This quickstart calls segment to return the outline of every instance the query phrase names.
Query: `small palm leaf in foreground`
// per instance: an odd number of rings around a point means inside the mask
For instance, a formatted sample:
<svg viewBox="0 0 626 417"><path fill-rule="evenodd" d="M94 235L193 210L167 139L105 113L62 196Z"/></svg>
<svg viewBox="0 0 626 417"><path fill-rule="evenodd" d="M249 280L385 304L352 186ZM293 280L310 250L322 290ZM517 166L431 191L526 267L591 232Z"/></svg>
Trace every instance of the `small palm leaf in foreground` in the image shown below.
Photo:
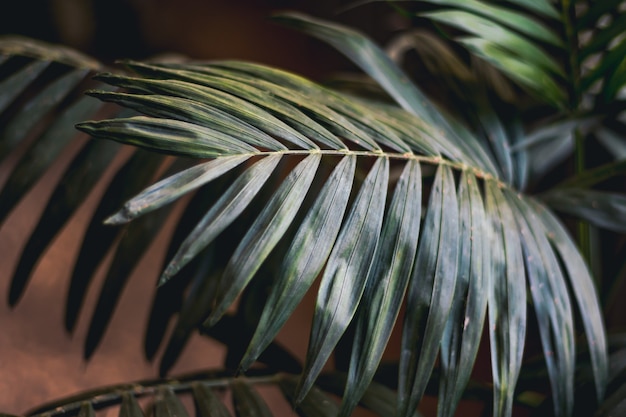
<svg viewBox="0 0 626 417"><path fill-rule="evenodd" d="M404 320L397 415L410 416L423 395L441 347L445 356L441 403L450 407L440 415L451 415L468 380L488 308L492 346L496 415L511 415L515 383L521 367L526 325L526 284L530 286L546 354L557 415L566 415L573 405L574 331L568 284L574 289L592 348L598 393L602 394L606 364L604 335L594 291L580 292L592 284L585 267L575 273L559 266L580 260L569 239L553 232L551 215L536 202L507 188L489 154L469 132L446 120L411 84L399 88L398 71L379 49L357 33L299 17L305 29L321 33L340 47L350 42L353 59L377 76L414 115L387 105L361 101L324 88L283 71L242 62L155 65L127 62L135 76L104 74L98 78L127 92L92 91L91 95L132 108L145 116L82 123L78 127L94 136L206 161L161 181L133 199L108 220L112 223L126 222L162 206L239 166L244 167L190 233L162 275L163 283L210 244L226 237L224 232L247 214L252 201L262 201L262 210L253 213L250 225L240 236L219 277L207 324L215 324L252 280L275 250L282 261L252 341L241 363L243 371L253 363L282 326L318 275L321 279L305 369L294 397L297 403L303 400L347 327L356 319L357 329L341 415L349 415L372 380L406 293L407 309ZM487 302L477 300L474 292L487 287ZM279 187L270 186L274 178L280 181ZM544 288L544 293L533 293L533 288Z"/></svg>
<svg viewBox="0 0 626 417"><path fill-rule="evenodd" d="M121 417L141 417L153 415L157 417L228 417L232 416L259 417L285 416L286 411L289 415L307 417L327 417L337 414L337 406L331 395L332 391L315 386L294 411L289 412L297 379L293 375L262 372L252 372L249 376L242 378L234 378L225 371L211 371L180 376L175 379L143 381L100 388L40 406L25 415L32 417L68 417L72 416L93 417L105 411L109 413L117 410L117 415ZM386 416L394 406L395 398L393 391L379 384L375 383L367 389L369 400L365 400L359 405L378 416ZM342 376L330 374L325 377L329 382L340 380ZM184 405L187 398L193 399L193 413ZM274 392L279 395L266 396L267 392Z"/></svg>

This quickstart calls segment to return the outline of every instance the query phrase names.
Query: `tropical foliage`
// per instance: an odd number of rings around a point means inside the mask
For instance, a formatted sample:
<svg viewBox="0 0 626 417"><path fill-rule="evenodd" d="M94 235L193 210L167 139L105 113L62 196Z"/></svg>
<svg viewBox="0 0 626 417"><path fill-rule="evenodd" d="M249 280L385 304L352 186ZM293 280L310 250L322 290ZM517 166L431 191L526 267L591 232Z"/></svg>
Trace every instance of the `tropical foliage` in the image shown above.
<svg viewBox="0 0 626 417"><path fill-rule="evenodd" d="M379 87L372 95L370 82L340 80L323 85L276 68L239 61L125 61L111 69L64 48L11 37L0 42L2 134L0 149L3 159L25 140L32 141L0 195L0 216L3 220L75 136L73 126L99 140L88 140L69 166L27 244L11 282L9 304L19 302L36 261L119 152L129 152L128 159L111 182L87 229L74 270L66 304L66 329L73 330L94 272L109 247L118 244L85 341L86 358L96 350L130 273L179 198L186 205L166 257L146 337L146 355L152 359L163 340L167 321L178 312L177 323L160 363L165 375L196 329L229 344L238 372L246 373L257 360L286 373L249 374L244 378L232 378L232 373L111 388L44 409L92 416L95 407L122 403L120 413L141 415L133 396L154 396L156 414L179 414L175 394L193 393L199 415L229 414L215 403L213 389L230 388L240 415L269 415L252 387L258 383L277 384L303 415L350 415L359 403L383 415L412 416L425 393L436 383L440 416L452 416L466 390L483 334L488 336L492 367L492 414L510 416L516 403L523 403L525 340L538 328L544 365L527 365L550 381L549 398L540 405L559 416L575 414L577 384L601 401L609 385L608 402L597 412L606 416L623 406L623 344L616 338L609 353L599 296L585 258L595 267L593 232L596 226L622 233L626 230L626 196L608 181L624 177L626 148L623 93L626 82L622 2L474 1L434 0L393 3L417 28L401 33L383 50L359 31L296 13L279 14L277 20L329 43L358 65ZM302 368L272 341L307 291L318 281L319 286L306 361ZM392 370L397 394L373 381L382 379L379 364L395 326L402 330L399 362ZM342 344L349 345L345 372L319 377L323 366ZM576 241L553 211L576 217ZM241 335L228 333L228 322L241 324ZM603 158L590 157L599 144L607 152ZM320 389L342 396L338 405ZM227 312L238 301L237 314Z"/></svg>

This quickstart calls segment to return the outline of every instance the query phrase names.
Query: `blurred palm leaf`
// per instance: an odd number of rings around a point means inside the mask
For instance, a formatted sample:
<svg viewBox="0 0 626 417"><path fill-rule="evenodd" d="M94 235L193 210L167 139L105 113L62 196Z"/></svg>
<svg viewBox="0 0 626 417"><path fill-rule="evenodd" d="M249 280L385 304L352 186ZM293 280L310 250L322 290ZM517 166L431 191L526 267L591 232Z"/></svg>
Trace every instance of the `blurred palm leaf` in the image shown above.
<svg viewBox="0 0 626 417"><path fill-rule="evenodd" d="M297 377L289 374L263 371L253 371L247 377L236 378L227 370L217 370L178 376L176 379L165 379L138 381L130 383L103 387L37 407L24 415L30 417L47 415L57 417L73 416L92 417L102 414L115 412L122 417L141 417L151 415L167 417L182 417L186 416L207 417L214 416L225 417L234 416L261 417L284 416L285 410L291 408L293 393L297 383ZM338 403L331 390L315 386L290 415L306 417L323 417L334 415L338 408ZM395 406L395 393L384 386L374 383L368 390L368 397L358 406L368 409L378 416L385 416ZM342 375L327 374L325 378L326 384L342 380ZM269 389L279 395L266 396ZM190 409L187 399L193 400L193 409Z"/></svg>

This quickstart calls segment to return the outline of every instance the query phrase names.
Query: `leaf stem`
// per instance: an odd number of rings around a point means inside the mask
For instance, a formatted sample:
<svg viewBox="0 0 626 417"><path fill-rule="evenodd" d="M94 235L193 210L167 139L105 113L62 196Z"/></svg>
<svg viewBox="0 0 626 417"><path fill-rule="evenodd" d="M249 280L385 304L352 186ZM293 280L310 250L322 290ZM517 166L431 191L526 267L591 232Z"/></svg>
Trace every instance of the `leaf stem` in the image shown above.
<svg viewBox="0 0 626 417"><path fill-rule="evenodd" d="M215 371L199 372L178 378L149 380L132 383L107 386L84 392L77 395L42 405L25 414L32 417L44 414L48 417L70 415L75 415L85 401L89 401L96 410L120 404L122 400L122 394L129 393L136 397L155 395L161 387L167 387L178 393L192 391L193 385L199 383L214 387L228 387L235 378L230 371ZM245 377L250 384L270 384L275 383L281 378L281 374L273 373L261 370L255 374Z"/></svg>
<svg viewBox="0 0 626 417"><path fill-rule="evenodd" d="M579 45L578 40L578 35L575 30L574 23L576 15L575 8L570 0L562 0L561 5L561 12L567 44L569 61L570 85L570 111L574 112L580 107L582 99L580 79L580 70L578 52Z"/></svg>

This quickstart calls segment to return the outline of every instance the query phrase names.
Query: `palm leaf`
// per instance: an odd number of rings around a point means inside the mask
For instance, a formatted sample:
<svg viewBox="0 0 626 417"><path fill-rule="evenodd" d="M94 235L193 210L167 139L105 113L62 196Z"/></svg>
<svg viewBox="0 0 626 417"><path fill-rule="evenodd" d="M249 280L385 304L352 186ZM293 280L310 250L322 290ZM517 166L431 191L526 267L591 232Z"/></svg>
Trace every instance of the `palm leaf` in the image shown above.
<svg viewBox="0 0 626 417"><path fill-rule="evenodd" d="M272 256L282 258L276 282L270 299L287 310L283 311L267 304L259 328L269 332L254 337L241 367L246 369L265 347L318 275L322 276L307 359L294 399L303 405L318 373L354 317L376 317L379 305L402 300L402 290L407 286L398 406L400 415L412 415L424 392L440 348L445 358L444 396L457 401L476 353L466 344L478 337L485 305L472 298L472 290L486 285L492 358L495 415L510 415L526 335L526 284L548 286L559 307L537 306L536 313L546 354L557 349L556 357L547 359L557 414L571 409L572 358L569 295L561 281L569 279L584 320L599 397L603 393L607 368L604 334L597 301L583 263L570 238L543 205L516 193L507 182L524 169L512 169L513 152L507 156L507 146L499 148L500 161L493 157L482 139L438 110L367 37L343 27L298 15L285 15L282 19L330 42L348 55L383 86L401 107L358 99L326 88L286 72L254 64L230 62L171 64L125 63L136 75L104 74L97 79L125 91L91 91L93 96L125 106L144 115L80 123L77 127L93 136L169 154L200 159L199 164L187 170L186 161L174 163L168 177L144 192L111 217L111 222L123 222L157 208L161 209L131 222L126 240L121 242L111 271L122 270L121 277L113 277L100 296L98 315L88 341L88 354L99 339L129 271L172 206L165 206L186 193L232 175L226 191L210 202L205 213L165 270L164 282L186 265L200 272L189 262L219 238L232 242L221 247L220 263L212 268L214 283L194 278L195 285L202 286L203 309L193 310L182 323L178 345L193 325L207 318L213 325L252 281L261 280L264 265ZM357 327L357 341L372 340L366 347L354 346L350 380L362 377L364 382L348 389L342 412L348 413L363 394L374 373L363 365L365 360L379 361L381 350L396 321L397 310L390 308L374 328ZM252 414L268 414L244 381L236 384L241 403L250 407ZM168 387L162 388L158 401L163 412L176 408ZM418 232L416 209L423 204L416 191L424 189L424 223ZM477 282L473 251L486 272L485 283ZM373 290L384 286L388 276L393 290L379 300ZM411 249L399 259L388 250L392 244ZM451 327L468 319L472 325L461 332ZM469 234L474 222L486 226ZM412 172L395 180L394 171ZM481 241L492 245L481 253ZM387 189L396 190L388 202ZM524 143L519 136L509 143ZM535 303L546 303L540 294ZM317 199L311 190L321 190Z"/></svg>
<svg viewBox="0 0 626 417"><path fill-rule="evenodd" d="M489 63L537 97L559 108L564 107L568 97L562 84L566 73L559 61L554 59L554 50L561 54L565 43L554 28L559 14L552 3L547 1L533 2L515 2L515 5L485 1L431 0L418 0L416 16L430 20L440 29L453 28L448 37L467 48L470 52ZM429 6L426 11L420 11L425 5Z"/></svg>
<svg viewBox="0 0 626 417"><path fill-rule="evenodd" d="M312 279L320 270L321 265L327 263L323 273L322 284L320 291L320 300L313 327L308 363L305 367L304 378L297 399L301 400L309 389L316 375L352 318L358 306L364 307L360 299L367 284L367 271L372 270L372 256L355 256L361 253L374 253L381 232L382 208L386 201L383 185L390 181L384 173L388 171L384 164L387 158L414 160L424 163L439 165L439 172L448 173L444 176L440 173L436 178L431 196L432 202L439 202L427 211L426 225L420 233L420 249L416 254L416 263L413 269L419 273L414 272L412 289L408 296L409 303L417 302L419 293L423 291L424 283L431 279L432 290L427 297L421 296L421 302L414 307L416 313L408 312L404 324L413 332L411 336L407 334L404 339L407 344L407 350L415 353L410 361L414 365L402 367L412 373L403 377L406 382L402 391L405 399L401 402L405 414L414 408L422 394L435 359L453 301L454 288L458 285L455 280L456 272L457 246L451 239L457 235L456 228L459 226L450 227L444 235L438 235L449 226L442 228L441 219L456 223L459 215L450 210L459 204L453 194L448 193L457 187L449 167L460 169L453 161L447 161L442 166L442 159L437 156L415 156L379 150L374 147L364 150L357 148L364 142L353 140L350 146L346 143L341 149L326 149L316 147L307 151L296 148L292 151L269 151L257 148L255 158L263 158L253 166L257 166L263 161L271 161L275 156L292 154L298 159L302 153L311 155L322 154L324 159L339 154L351 154L361 158L372 158L376 161L352 204L351 214L346 217L340 229L345 236L339 235L332 251L325 250L322 258L315 262L316 267L307 273L308 278L289 281L286 274L281 280L286 286L278 286L282 292L272 296L272 300L277 301L282 297L289 298L289 294L296 295L295 300L290 300L289 304L279 304L287 307L287 311L279 314L275 304L268 304L261 329L274 328L268 337L262 329L258 335L264 334L264 340L257 335L242 365L244 369L251 363L286 318L298 299L309 287ZM504 415L509 412L512 405L514 383L519 372L525 330L525 269L522 262L522 245L512 213L514 205L499 189L490 176L475 168L475 171L485 182L488 197L486 206L496 227L491 238L501 242L503 252L488 263L493 265L491 275L494 279L490 281L494 286L495 277L506 276L506 279L497 284L498 288L489 300L491 327L499 331L493 334L494 348L494 371L496 375L498 394L496 401L496 406L500 413ZM127 140L138 141L137 130L132 124L134 119L126 119L119 122L111 121L82 124L81 128L89 131L95 135L106 137L114 135L116 140L123 142ZM234 284L232 294L223 299L218 310L211 310L211 322L221 315L224 310L252 277L255 272L249 272L244 274L236 274L225 281L229 286ZM288 203L287 190L294 189L305 193L309 185L296 185L286 178L282 186L277 189L267 201L266 213L272 213L274 203L283 200ZM369 120L371 129L381 131L384 127L377 127L378 120L386 121L387 111L381 116L377 115L380 108L377 104L370 109ZM301 258L297 255L293 258L284 255L286 272L299 263L310 259L310 255ZM234 142L230 149L221 149L226 159L238 154L254 156L247 150L239 150ZM243 184L233 189L241 189L259 178L259 174L251 175L247 174L236 179ZM260 264L263 257L256 257L249 261L234 261L239 256L235 250L230 261L231 265L243 265L247 262L252 262L256 265ZM323 123L323 107L317 107L316 113L309 113L316 122L330 127L330 123ZM199 231L208 231L219 225L220 221L205 221L198 226ZM438 195L436 190L443 186L438 183L446 178L444 188L450 196L443 200ZM428 270L433 268L439 256L442 264L436 267L444 269L428 278ZM266 176L270 175L276 167L273 162L267 167L259 168L259 172ZM344 290L346 283L344 277L362 276L362 280L351 282L349 290ZM151 147L158 147L157 137L151 129L148 133ZM345 407L346 413L358 395L350 393ZM473 355L470 351L465 362L457 366L471 366ZM389 332L393 319L393 311L391 311L389 320L384 327L385 332ZM179 81L182 89L189 92L193 87L187 82ZM196 148L198 158L209 156L204 149ZM548 320L550 312L539 311L538 315L542 320ZM174 142L173 137L169 134L170 130L166 127L168 138L167 148ZM210 67L197 75L198 79L204 77L207 72L213 74ZM362 272L351 274L345 274L357 265ZM224 226L219 226L211 235L218 236ZM319 214L308 214L311 222L319 218ZM138 121L140 126L146 126L146 118L142 117ZM187 140L181 145L190 156ZM257 73L266 73L272 71L265 68L256 70ZM310 121L302 120L298 125L303 126L310 125ZM152 85L151 80L140 82L142 86ZM160 126L167 126L167 119L160 119ZM196 94L204 93L204 87L197 87ZM438 212L439 220L427 220ZM403 146L415 149L415 145L405 142ZM279 73L274 75L273 79L286 78ZM453 251L453 255L441 250L445 247ZM332 130L338 133L347 134L345 130L339 131L334 127ZM219 203L208 212L214 211L224 203ZM554 290L563 296L563 287ZM481 308L477 308L476 316L479 321ZM544 229L540 228L536 233L548 234ZM294 240L291 248L300 248L300 244L296 245ZM558 381L560 374L554 374L553 380ZM297 175L292 170L298 168L291 168L288 175ZM264 103L248 102L249 105L261 105ZM221 72L226 65L218 63ZM220 79L210 81L218 86ZM361 103L361 112L368 108ZM313 88L309 83L301 88ZM317 137L310 137L308 141L316 141ZM264 214L256 220L262 223ZM565 393L558 385L554 389ZM335 140L342 140L342 136L336 135ZM370 249L354 250L361 246ZM317 168L311 168L310 171L313 175ZM378 204L379 209L373 209L373 204ZM161 103L167 97L162 97L158 99ZM323 94L318 90L313 96ZM353 267L350 262L360 262ZM158 73L158 66L151 72ZM381 152L388 157L381 159ZM310 213L317 213L321 206ZM341 248L345 247L353 249L347 251ZM193 67L185 70L192 73ZM271 87L270 83L265 83L265 87ZM551 338L546 332L544 338ZM362 353L371 355L374 351ZM228 67L238 67L229 63ZM108 126L113 126L113 130L108 130ZM359 134L355 130L351 134ZM481 195L474 192L475 197ZM224 197L229 201L232 197ZM439 242L447 242L443 246ZM238 77L237 72L232 77ZM179 153L174 148L173 153ZM385 271L391 266L385 266ZM419 374L419 379L413 380ZM130 83L129 78L124 81ZM176 122L175 126L182 126ZM542 264L541 268L548 268ZM356 235L353 230L359 231ZM265 246L260 244L259 249ZM173 92L175 96L180 93ZM275 322L269 318L274 317ZM357 352L355 360L359 357ZM275 108L280 108L279 103ZM418 181L417 176L413 181ZM253 83L251 78L248 82ZM173 84L169 83L171 89ZM252 270L259 267L254 266ZM278 234L279 229L275 229ZM237 280L241 280L239 285Z"/></svg>
<svg viewBox="0 0 626 417"><path fill-rule="evenodd" d="M526 287L523 278L525 271L521 249L521 244L512 211L501 190L495 184L487 183L485 207L492 225L488 230L491 234L490 239L493 243L490 262L488 303L492 366L492 372L494 384L494 414L498 416L507 416L511 414L514 384L520 372L524 341L526 333Z"/></svg>
<svg viewBox="0 0 626 417"><path fill-rule="evenodd" d="M463 172L459 185L459 243L457 279L457 285L449 318L442 338L441 355L441 368L444 375L440 381L442 400L438 409L438 415L442 416L453 415L455 408L470 377L471 365L476 357L484 323L488 298L483 295L487 286L487 271L483 271L489 263L486 238L476 230L484 230L487 221L480 192L475 178L469 172Z"/></svg>
<svg viewBox="0 0 626 417"><path fill-rule="evenodd" d="M117 412L120 417L141 417L152 414L162 416L228 417L232 415L229 409L234 409L237 416L273 416L284 415L285 408L290 406L298 380L295 375L262 371L256 371L243 378L235 378L226 370L215 370L179 376L173 379L161 379L138 381L130 383L97 388L77 395L39 406L28 412L27 416L44 416L63 417L75 415L90 417L104 411L111 413ZM334 396L334 388L343 382L343 375L327 374L324 378L325 385L314 386L295 410L300 417L317 417L333 415L338 409L338 404ZM374 383L367 391L368 395L359 406L368 409L376 416L386 416L395 403L395 393L387 387ZM264 393L270 388L283 395L271 396L271 403ZM189 409L188 403L183 400L190 397L193 401L193 410Z"/></svg>

